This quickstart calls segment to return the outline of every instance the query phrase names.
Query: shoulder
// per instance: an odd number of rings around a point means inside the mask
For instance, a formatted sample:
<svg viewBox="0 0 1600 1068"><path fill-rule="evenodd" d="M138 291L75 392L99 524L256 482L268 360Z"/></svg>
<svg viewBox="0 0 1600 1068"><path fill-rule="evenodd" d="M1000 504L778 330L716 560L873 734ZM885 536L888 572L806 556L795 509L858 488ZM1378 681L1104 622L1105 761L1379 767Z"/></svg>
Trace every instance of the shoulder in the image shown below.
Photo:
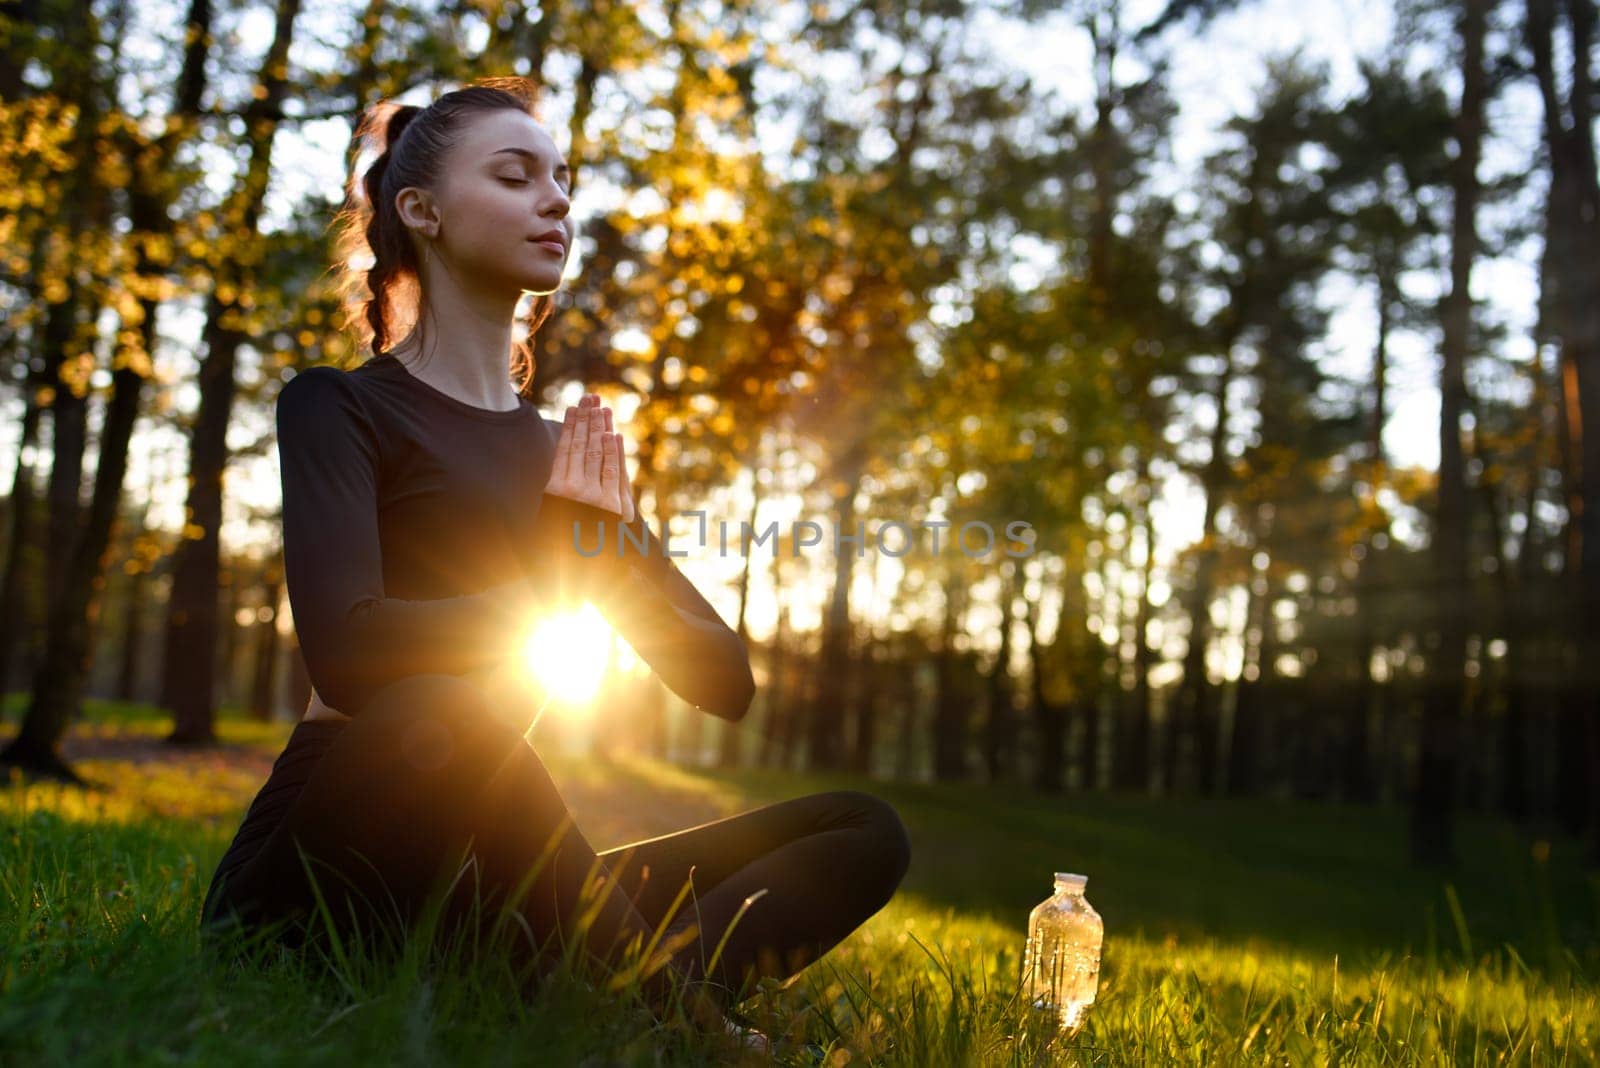
<svg viewBox="0 0 1600 1068"><path fill-rule="evenodd" d="M374 429L368 406L364 401L360 374L331 365L315 365L301 369L279 389L275 404L276 419L280 434L314 430L317 434L329 434L336 428L353 429L372 436Z"/></svg>
<svg viewBox="0 0 1600 1068"><path fill-rule="evenodd" d="M351 390L351 372L331 365L322 364L298 369L280 389L278 395L280 405L284 403L293 403L304 397L346 395Z"/></svg>

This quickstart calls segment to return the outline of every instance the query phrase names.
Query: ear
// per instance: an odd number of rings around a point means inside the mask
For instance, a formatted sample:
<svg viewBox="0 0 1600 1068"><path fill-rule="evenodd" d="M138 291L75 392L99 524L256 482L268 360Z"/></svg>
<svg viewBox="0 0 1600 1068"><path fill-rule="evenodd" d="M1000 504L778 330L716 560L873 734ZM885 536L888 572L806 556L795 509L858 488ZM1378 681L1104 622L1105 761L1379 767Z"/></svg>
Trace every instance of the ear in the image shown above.
<svg viewBox="0 0 1600 1068"><path fill-rule="evenodd" d="M396 208L402 223L421 236L432 238L437 236L440 224L440 214L436 200L429 191L418 187L408 186L396 193Z"/></svg>

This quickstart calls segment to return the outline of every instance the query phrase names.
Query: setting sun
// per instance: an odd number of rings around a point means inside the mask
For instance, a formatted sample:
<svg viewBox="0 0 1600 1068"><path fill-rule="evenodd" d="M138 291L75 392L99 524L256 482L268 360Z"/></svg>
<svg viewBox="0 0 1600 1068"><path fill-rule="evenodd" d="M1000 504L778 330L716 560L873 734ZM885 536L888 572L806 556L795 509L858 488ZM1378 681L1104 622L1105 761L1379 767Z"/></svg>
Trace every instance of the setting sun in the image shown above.
<svg viewBox="0 0 1600 1068"><path fill-rule="evenodd" d="M524 659L529 671L556 700L569 705L583 705L595 696L609 665L613 631L600 612L591 605L585 604L580 608L545 619L534 628L524 646Z"/></svg>

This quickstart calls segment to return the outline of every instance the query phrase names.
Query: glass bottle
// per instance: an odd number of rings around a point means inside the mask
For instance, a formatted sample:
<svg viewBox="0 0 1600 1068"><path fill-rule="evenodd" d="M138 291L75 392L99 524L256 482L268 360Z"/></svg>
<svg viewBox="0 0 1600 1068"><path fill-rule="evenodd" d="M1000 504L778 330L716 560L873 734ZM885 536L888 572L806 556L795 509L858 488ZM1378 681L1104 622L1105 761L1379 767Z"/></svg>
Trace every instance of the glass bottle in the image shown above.
<svg viewBox="0 0 1600 1068"><path fill-rule="evenodd" d="M1083 896L1087 878L1083 874L1055 872L1053 895L1031 910L1023 963L1023 992L1030 1009L1053 1016L1057 1026L1071 1035L1078 1032L1096 995L1103 936L1102 918Z"/></svg>

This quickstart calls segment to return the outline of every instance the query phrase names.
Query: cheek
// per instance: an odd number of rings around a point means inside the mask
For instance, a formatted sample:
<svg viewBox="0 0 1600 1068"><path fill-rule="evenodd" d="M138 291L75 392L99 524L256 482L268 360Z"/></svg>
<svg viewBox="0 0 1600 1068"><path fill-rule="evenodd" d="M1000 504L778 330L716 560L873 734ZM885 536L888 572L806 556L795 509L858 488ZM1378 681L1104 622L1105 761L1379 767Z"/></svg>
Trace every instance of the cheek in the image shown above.
<svg viewBox="0 0 1600 1068"><path fill-rule="evenodd" d="M531 199L524 190L513 187L501 187L487 203L482 222L484 229L495 228L502 239L525 237L527 223L534 215Z"/></svg>
<svg viewBox="0 0 1600 1068"><path fill-rule="evenodd" d="M513 236L522 237L525 231L508 229L508 223L522 224L533 215L529 199L525 192L515 187L495 183L482 188L459 210L460 225L479 236L503 241Z"/></svg>
<svg viewBox="0 0 1600 1068"><path fill-rule="evenodd" d="M525 243L534 214L527 197L518 195L514 188L487 191L462 207L456 222L454 244L463 258L470 260L479 259L502 260L509 256L518 256L528 247Z"/></svg>

